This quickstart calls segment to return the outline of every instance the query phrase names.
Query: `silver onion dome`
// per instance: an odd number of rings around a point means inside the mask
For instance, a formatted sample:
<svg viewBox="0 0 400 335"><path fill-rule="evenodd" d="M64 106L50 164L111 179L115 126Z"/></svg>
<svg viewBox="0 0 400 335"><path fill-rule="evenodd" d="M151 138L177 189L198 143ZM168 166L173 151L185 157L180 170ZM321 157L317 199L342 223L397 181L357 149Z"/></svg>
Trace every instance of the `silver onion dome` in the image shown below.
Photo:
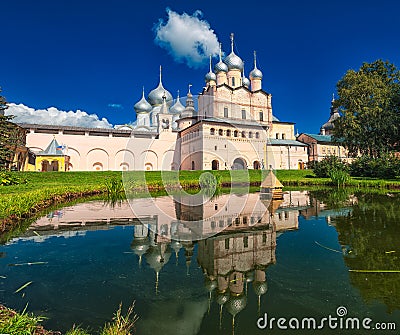
<svg viewBox="0 0 400 335"><path fill-rule="evenodd" d="M209 83L211 81L216 81L216 77L215 73L212 72L212 55L210 55L209 60L209 72L205 75L205 79L206 83Z"/></svg>
<svg viewBox="0 0 400 335"><path fill-rule="evenodd" d="M154 271L159 272L163 267L168 262L171 255L171 252L168 247L163 253L161 249L163 247L161 246L156 245L158 246L151 246L148 250L145 255L146 261L148 264Z"/></svg>
<svg viewBox="0 0 400 335"><path fill-rule="evenodd" d="M254 271L250 271L245 274L246 282L253 282L254 280Z"/></svg>
<svg viewBox="0 0 400 335"><path fill-rule="evenodd" d="M160 65L160 78L158 86L149 93L148 98L149 103L153 106L162 105L163 101L163 97L165 94L167 105L170 107L173 101L173 98L170 92L163 87L162 80L162 69Z"/></svg>
<svg viewBox="0 0 400 335"><path fill-rule="evenodd" d="M242 71L243 69L243 63L242 59L235 54L233 49L233 42L234 36L235 35L231 34L231 52L224 60L224 62L227 66L229 70L236 69Z"/></svg>
<svg viewBox="0 0 400 335"><path fill-rule="evenodd" d="M228 72L228 67L222 60L220 61L215 65L214 69L215 73L222 72Z"/></svg>
<svg viewBox="0 0 400 335"><path fill-rule="evenodd" d="M227 309L229 313L233 316L234 316L237 314L246 307L247 303L247 300L245 295L240 295L238 296L231 296L228 302L227 303Z"/></svg>
<svg viewBox="0 0 400 335"><path fill-rule="evenodd" d="M205 81L208 82L212 80L215 81L216 79L216 77L215 73L214 73L212 71L208 72L205 76Z"/></svg>
<svg viewBox="0 0 400 335"><path fill-rule="evenodd" d="M224 59L224 63L227 65L228 69L229 70L236 69L242 71L243 69L243 62L240 57L238 57L233 51Z"/></svg>
<svg viewBox="0 0 400 335"><path fill-rule="evenodd" d="M256 57L256 51L254 51L254 68L250 73L250 78L251 80L256 79L262 79L263 77L263 75L261 71L257 68Z"/></svg>
<svg viewBox="0 0 400 335"><path fill-rule="evenodd" d="M211 279L207 277L206 276L205 283L205 288L206 288L208 292L212 292L215 288L217 288L218 284L217 286L217 281L215 279Z"/></svg>
<svg viewBox="0 0 400 335"><path fill-rule="evenodd" d="M182 113L185 109L185 108L180 101L179 92L178 90L178 94L177 99L174 105L170 107L169 113L170 112L172 114L178 114Z"/></svg>
<svg viewBox="0 0 400 335"><path fill-rule="evenodd" d="M242 78L242 85L248 88L250 85L250 80L246 77L245 76L244 66L243 65Z"/></svg>
<svg viewBox="0 0 400 335"><path fill-rule="evenodd" d="M225 292L218 292L216 299L217 303L220 305L224 305L229 299L229 294L226 290Z"/></svg>
<svg viewBox="0 0 400 335"><path fill-rule="evenodd" d="M228 72L228 68L226 64L222 61L222 47L220 42L219 49L219 62L215 65L214 70L215 73L224 72Z"/></svg>
<svg viewBox="0 0 400 335"><path fill-rule="evenodd" d="M144 92L144 87L142 93L142 98L134 105L134 109L137 114L140 113L147 113L151 112L152 108L152 107L149 102L145 99Z"/></svg>
<svg viewBox="0 0 400 335"><path fill-rule="evenodd" d="M259 69L255 68L250 72L250 78L253 79L261 79L263 78L263 74L262 73Z"/></svg>
<svg viewBox="0 0 400 335"><path fill-rule="evenodd" d="M254 291L257 296L260 296L266 293L268 288L268 287L266 282L262 282L256 281L257 282L253 282L253 287Z"/></svg>
<svg viewBox="0 0 400 335"><path fill-rule="evenodd" d="M134 252L136 255L140 256L146 253L149 248L150 244L148 237L144 237L146 238L134 238L132 242L131 243L131 248Z"/></svg>

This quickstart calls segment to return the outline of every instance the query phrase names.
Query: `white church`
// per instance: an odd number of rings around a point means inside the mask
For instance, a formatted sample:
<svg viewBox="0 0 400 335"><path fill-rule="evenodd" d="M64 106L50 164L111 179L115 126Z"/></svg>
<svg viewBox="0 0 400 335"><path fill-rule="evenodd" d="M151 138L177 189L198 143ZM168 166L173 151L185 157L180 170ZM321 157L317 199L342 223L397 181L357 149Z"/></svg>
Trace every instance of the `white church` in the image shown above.
<svg viewBox="0 0 400 335"><path fill-rule="evenodd" d="M219 62L212 68L211 59L209 72L205 76L205 87L198 96L196 105L189 87L184 107L179 96L174 100L170 92L163 86L161 67L158 86L146 96L143 89L142 97L134 106L137 118L134 124L108 128L91 128L30 124L19 124L27 130L26 146L38 156L47 152L50 160L52 159L47 149L52 141L61 144L63 149L53 154L69 156L65 170L70 171L135 170L218 170L271 168L276 169L302 169L308 160L307 145L296 140L294 132L294 123L280 121L274 116L272 108L272 96L262 86L263 74L257 67L256 55L254 51L254 67L249 74L249 79L245 76L243 60L234 53L234 38L231 34L231 52L223 60L220 46ZM52 163L45 161L46 165L38 164L30 170L43 171Z"/></svg>

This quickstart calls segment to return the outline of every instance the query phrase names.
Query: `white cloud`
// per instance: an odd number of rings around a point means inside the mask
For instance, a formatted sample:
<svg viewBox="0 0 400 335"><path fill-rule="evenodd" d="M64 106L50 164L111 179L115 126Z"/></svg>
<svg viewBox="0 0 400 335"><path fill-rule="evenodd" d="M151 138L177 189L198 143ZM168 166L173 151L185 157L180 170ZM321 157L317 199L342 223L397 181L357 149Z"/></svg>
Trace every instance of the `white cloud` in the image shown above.
<svg viewBox="0 0 400 335"><path fill-rule="evenodd" d="M99 119L99 117L95 114L89 114L81 110L73 111L62 111L54 107L50 107L46 109L40 109L36 110L33 108L28 107L22 104L9 103L8 107L5 111L5 115L13 115L15 116L12 121L16 123L41 124L54 125L75 126L93 128L112 128L112 124L110 124L106 118Z"/></svg>
<svg viewBox="0 0 400 335"><path fill-rule="evenodd" d="M109 106L108 107L116 109L123 109L123 106L121 104L111 103L107 105Z"/></svg>
<svg viewBox="0 0 400 335"><path fill-rule="evenodd" d="M185 63L190 67L196 68L200 67L206 63L210 55L217 55L219 51L219 43L216 35L207 21L201 19L202 15L201 11L197 11L191 16L186 13L181 15L167 8L168 20L166 23L161 18L154 28L156 34L155 38L155 42L169 52L177 62Z"/></svg>

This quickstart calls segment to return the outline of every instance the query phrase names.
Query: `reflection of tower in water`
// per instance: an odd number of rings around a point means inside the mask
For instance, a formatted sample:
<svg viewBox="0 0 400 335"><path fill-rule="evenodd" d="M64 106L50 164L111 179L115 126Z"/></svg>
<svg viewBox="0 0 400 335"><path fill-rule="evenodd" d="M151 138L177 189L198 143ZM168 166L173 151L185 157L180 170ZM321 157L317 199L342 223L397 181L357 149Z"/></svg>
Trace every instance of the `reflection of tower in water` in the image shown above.
<svg viewBox="0 0 400 335"><path fill-rule="evenodd" d="M176 264L181 256L180 266L185 261L187 270L185 274L190 275L190 268L197 243L197 262L203 271L205 280L204 284L208 298L208 312L213 309L213 304L217 303L219 314L219 323L221 328L228 312L234 332L238 317L245 308L250 309L249 302L255 298L258 304L258 309L253 304L251 308L260 312L264 296L267 292L267 283L266 270L269 265L275 263L276 237L279 232L298 228L298 206L291 206L286 199L292 195L286 192L283 200L276 200L261 197L259 193L244 195L236 194L222 195L203 204L190 203L190 199L180 199L174 203L176 217L161 221L159 217L153 216L147 230L135 225L135 239L132 243L132 249L139 257L139 262L143 256L156 275L155 286L158 294L160 274L165 265L170 259L171 254L175 253ZM161 227L165 228L168 235L163 235ZM146 231L148 238L144 238Z"/></svg>
<svg viewBox="0 0 400 335"><path fill-rule="evenodd" d="M265 221L269 214L260 219L257 224L251 227L245 226L237 226L233 225L227 230L213 237L198 242L198 263L203 269L206 280L206 287L209 292L210 304L213 292L215 295L215 300L219 306L220 327L222 327L223 310L225 306L225 310L232 316L232 326L234 332L235 319L240 312L247 307L247 298L250 293L247 286L252 283L254 293L258 296L259 310L261 302L261 296L267 292L267 287L265 270L269 264L275 263L276 236L275 225ZM215 283L213 286L209 283Z"/></svg>

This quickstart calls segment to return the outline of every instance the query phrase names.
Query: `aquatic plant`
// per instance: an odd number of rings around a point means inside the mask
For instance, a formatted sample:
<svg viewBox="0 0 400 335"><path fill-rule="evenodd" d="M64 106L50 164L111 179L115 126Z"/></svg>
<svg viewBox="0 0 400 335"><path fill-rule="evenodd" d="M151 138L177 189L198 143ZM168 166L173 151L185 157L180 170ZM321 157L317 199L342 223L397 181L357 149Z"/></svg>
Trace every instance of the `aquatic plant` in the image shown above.
<svg viewBox="0 0 400 335"><path fill-rule="evenodd" d="M115 207L116 205L121 203L125 198L125 192L124 185L121 179L113 178L109 180L106 180L105 185L107 192L107 198L105 202L107 204L111 206L111 207Z"/></svg>
<svg viewBox="0 0 400 335"><path fill-rule="evenodd" d="M106 180L105 183L105 187L107 191L108 196L112 197L116 197L123 193L124 193L124 186L121 179L113 178L109 180Z"/></svg>
<svg viewBox="0 0 400 335"><path fill-rule="evenodd" d="M122 314L122 303L121 303L118 310L114 315L112 322L106 324L100 334L101 335L131 335L134 330L135 324L139 317L134 313L134 303L129 307L125 315Z"/></svg>
<svg viewBox="0 0 400 335"><path fill-rule="evenodd" d="M348 172L345 170L340 169L336 168L332 168L328 173L328 175L331 179L333 183L339 187L341 186L344 187L346 182L347 182L350 180L350 176Z"/></svg>

